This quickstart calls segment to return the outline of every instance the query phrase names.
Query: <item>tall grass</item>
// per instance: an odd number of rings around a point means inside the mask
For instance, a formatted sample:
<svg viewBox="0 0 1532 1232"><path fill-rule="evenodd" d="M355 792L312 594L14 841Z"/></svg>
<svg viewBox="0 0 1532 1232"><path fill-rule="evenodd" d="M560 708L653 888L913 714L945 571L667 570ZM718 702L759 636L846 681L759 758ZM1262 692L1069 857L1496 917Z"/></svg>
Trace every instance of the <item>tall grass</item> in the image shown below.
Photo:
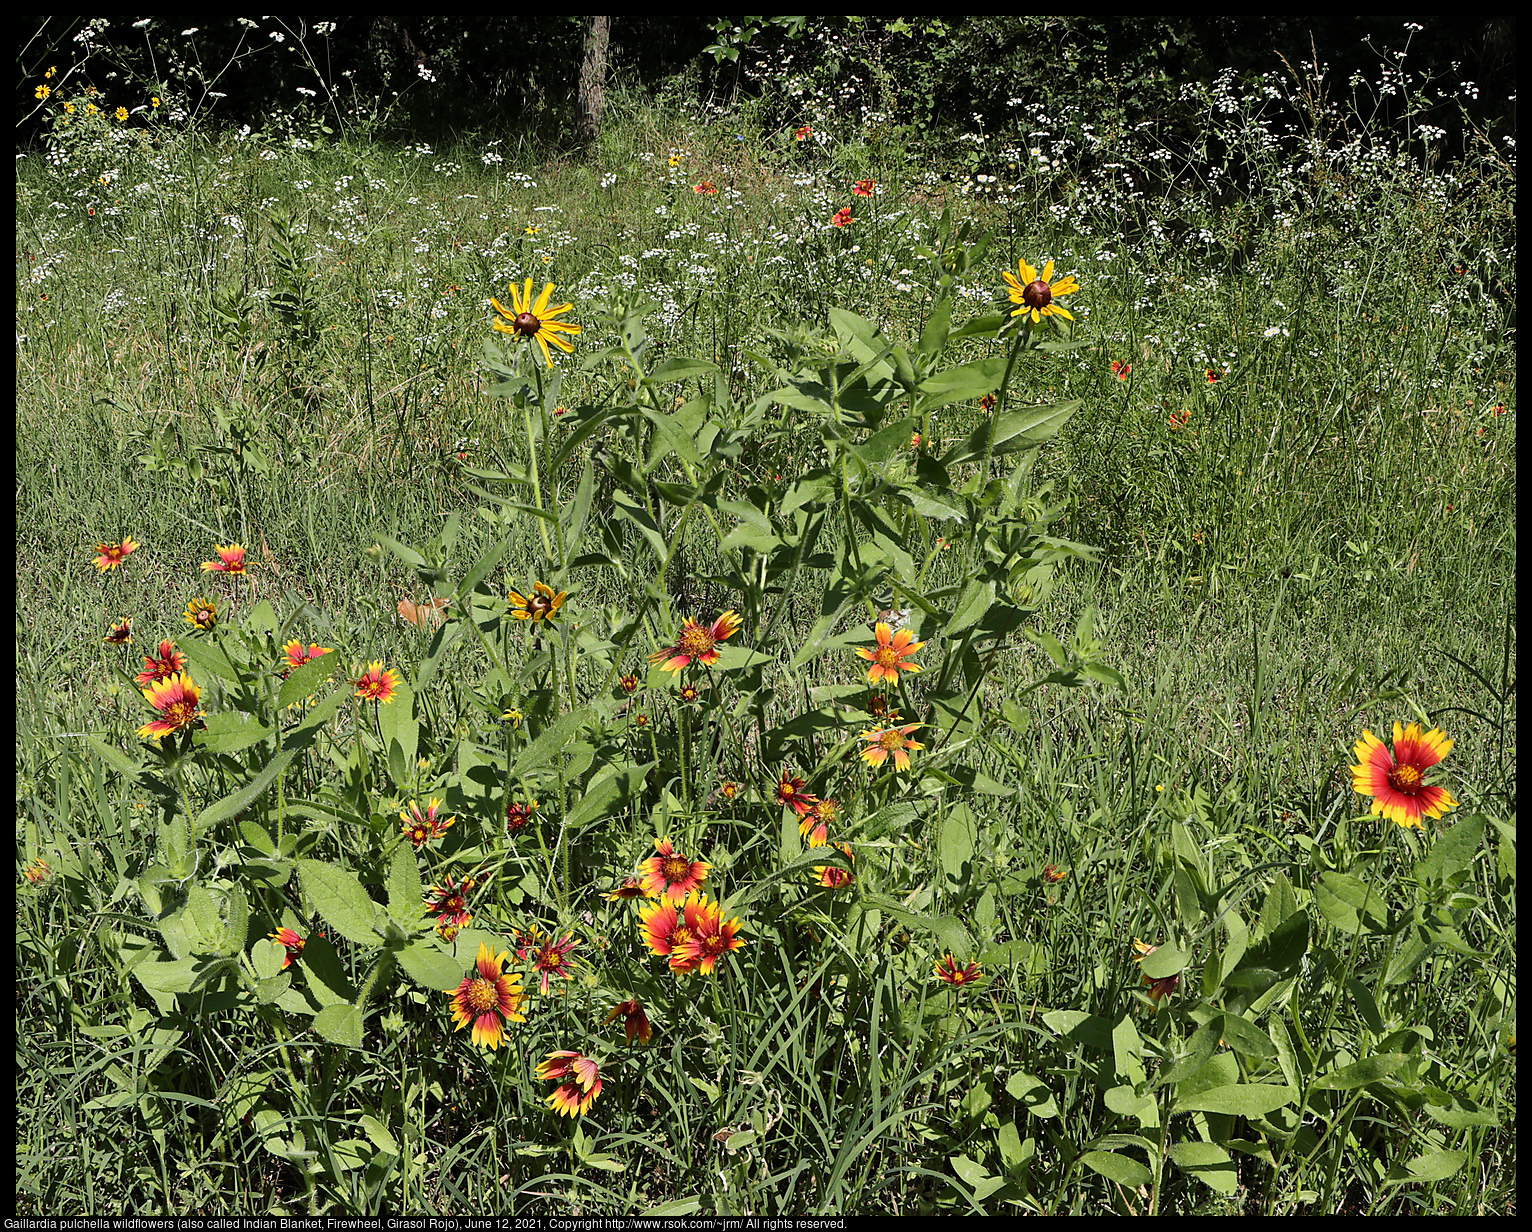
<svg viewBox="0 0 1532 1232"><path fill-rule="evenodd" d="M1467 163L1439 170L1299 74L1245 94L1211 83L1203 148L1091 131L1088 116L1018 115L1015 135L975 134L949 165L809 112L802 131L616 98L600 147L577 163L491 139L443 151L193 130L143 100L88 99L18 171L17 799L18 895L18 1202L28 1212L1506 1212L1515 1200L1514 150L1482 144ZM744 923L714 975L676 976L642 944L633 903L605 897L665 840L712 866L703 889ZM1349 776L1354 741L1398 721L1445 729L1456 744L1440 772L1459 808L1416 832L1369 815ZM475 1048L442 1010L482 941L524 975L529 1001L497 1051ZM149 743L135 673L163 637L188 653L208 726ZM584 329L553 366L489 322L528 277ZM1017 331L999 274L1026 262L1077 276L1070 329ZM532 1066L560 1048L600 1058L603 1090L581 1118L556 1117ZM716 666L668 674L644 659L727 609L743 616ZM916 630L922 672L870 689L862 658L878 618ZM907 773L857 758L882 704L921 724ZM453 939L420 912L422 894L471 875L473 920ZM572 975L539 994L532 928L578 939ZM821 848L780 793L794 781L839 806ZM415 851L398 820L433 797L458 821ZM567 596L551 621L517 620L506 600L543 582ZM373 661L399 672L395 701L360 703L350 683ZM1310 102L1303 135L1263 119L1272 90ZM110 573L91 568L94 545L131 536L144 545ZM332 651L282 682L281 647L291 639ZM232 542L247 547L247 577L198 570ZM633 998L654 1023L643 1045L609 1011ZM266 936L285 926L309 938L292 967ZM206 596L219 627L194 634L182 611ZM947 958L983 978L957 988L932 976ZM130 649L100 640L131 616Z"/></svg>

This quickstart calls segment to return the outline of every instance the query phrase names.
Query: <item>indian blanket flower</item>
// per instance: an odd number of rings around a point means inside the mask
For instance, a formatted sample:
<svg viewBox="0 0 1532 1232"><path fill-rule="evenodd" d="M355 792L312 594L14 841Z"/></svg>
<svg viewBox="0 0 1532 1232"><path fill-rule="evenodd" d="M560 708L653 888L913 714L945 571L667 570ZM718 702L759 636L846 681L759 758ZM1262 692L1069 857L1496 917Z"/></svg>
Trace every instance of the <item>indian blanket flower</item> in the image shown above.
<svg viewBox="0 0 1532 1232"><path fill-rule="evenodd" d="M305 648L300 641L294 640L283 645L282 650L285 657L286 666L281 674L284 679L290 672L323 655L332 653L331 649L312 644Z"/></svg>
<svg viewBox="0 0 1532 1232"><path fill-rule="evenodd" d="M909 750L922 749L923 745L908 738L909 734L921 727L921 723L882 728L865 733L861 738L869 742L868 747L861 750L860 756L870 766L876 768L882 766L891 755L897 770L907 770L910 764Z"/></svg>
<svg viewBox="0 0 1532 1232"><path fill-rule="evenodd" d="M525 596L513 590L509 591L508 596L512 609L511 615L514 619L530 621L534 623L541 621L550 622L556 617L567 596L565 590L555 593L551 587L539 581L533 583L532 590Z"/></svg>
<svg viewBox="0 0 1532 1232"><path fill-rule="evenodd" d="M819 799L802 791L804 780L800 777L791 777L784 772L776 785L773 794L779 805L790 808L801 818L808 816Z"/></svg>
<svg viewBox="0 0 1532 1232"><path fill-rule="evenodd" d="M603 1025L612 1023L619 1017L624 1018L624 1031L627 1042L631 1043L636 1035L640 1043L647 1044L652 1036L652 1027L639 1000L634 997L616 1004L607 1014Z"/></svg>
<svg viewBox="0 0 1532 1232"><path fill-rule="evenodd" d="M566 980L573 979L572 962L568 954L581 943L570 932L556 939L534 926L520 938L523 943L517 950L519 960L530 962L533 968L539 975L539 994L547 997L551 978L555 977Z"/></svg>
<svg viewBox="0 0 1532 1232"><path fill-rule="evenodd" d="M557 1113L573 1117L585 1114L602 1090L602 1082L597 1061L576 1051L561 1050L548 1053L534 1073L538 1079L560 1082L560 1086L544 1101Z"/></svg>
<svg viewBox="0 0 1532 1232"><path fill-rule="evenodd" d="M1110 368L1113 375L1120 381L1126 381L1132 370L1132 365L1126 362L1114 359L1110 364Z"/></svg>
<svg viewBox="0 0 1532 1232"><path fill-rule="evenodd" d="M37 857L28 864L23 870L23 875L28 882L35 885L48 880L51 876L51 869L43 858Z"/></svg>
<svg viewBox="0 0 1532 1232"><path fill-rule="evenodd" d="M698 972L707 975L715 974L717 960L726 953L740 950L746 942L738 935L743 925L739 919L724 920L721 903L709 901L706 896L692 894L687 897L682 913L683 922L679 937L673 942L670 962L671 970L679 974Z"/></svg>
<svg viewBox="0 0 1532 1232"><path fill-rule="evenodd" d="M741 627L742 620L736 611L722 612L709 627L705 627L688 618L684 620L679 638L674 645L660 650L649 656L649 663L660 665L663 671L676 672L697 662L710 667L719 660L718 644L728 638Z"/></svg>
<svg viewBox="0 0 1532 1232"><path fill-rule="evenodd" d="M494 1051L503 1042L506 1022L526 1022L520 1010L525 1000L518 974L502 971L509 952L492 954L488 946L481 942L475 964L477 974L465 977L457 988L444 991L450 1000L452 1014L458 1030L471 1024L471 1043Z"/></svg>
<svg viewBox="0 0 1532 1232"><path fill-rule="evenodd" d="M238 543L226 546L215 544L215 552L220 560L202 562L200 567L203 572L222 572L241 576L247 572L245 561L246 548Z"/></svg>
<svg viewBox="0 0 1532 1232"><path fill-rule="evenodd" d="M467 895L475 884L472 878L466 878L458 885L451 876L444 878L442 886L432 886L425 898L424 914L436 916L439 930L444 925L456 929L465 927L472 921L472 913L468 906Z"/></svg>
<svg viewBox="0 0 1532 1232"><path fill-rule="evenodd" d="M1055 884L1067 877L1067 871L1052 864L1046 864L1042 871L1042 878L1046 883Z"/></svg>
<svg viewBox="0 0 1532 1232"><path fill-rule="evenodd" d="M1211 384L1217 383L1221 378L1221 374L1213 369L1206 369L1204 374L1206 383Z"/></svg>
<svg viewBox="0 0 1532 1232"><path fill-rule="evenodd" d="M173 676L156 682L142 692L145 698L159 715L138 730L139 737L157 740L197 721L205 713L197 709L200 691L188 674L178 673Z"/></svg>
<svg viewBox="0 0 1532 1232"><path fill-rule="evenodd" d="M506 809L506 828L508 833L514 834L522 829L531 820L538 805L537 801L533 800L526 803L514 801L509 801Z"/></svg>
<svg viewBox="0 0 1532 1232"><path fill-rule="evenodd" d="M370 663L365 673L353 681L357 697L385 704L390 703L393 699L400 683L397 673L391 669L385 670L381 660Z"/></svg>
<svg viewBox="0 0 1532 1232"><path fill-rule="evenodd" d="M618 681L619 687L623 694L630 696L637 691L639 683L636 676L632 674L623 674Z"/></svg>
<svg viewBox="0 0 1532 1232"><path fill-rule="evenodd" d="M413 846L417 849L427 842L440 836L457 821L455 817L449 817L444 820L437 818L441 801L432 797L423 813L415 800L411 800L406 809L399 814L402 824L401 829L409 838Z"/></svg>
<svg viewBox="0 0 1532 1232"><path fill-rule="evenodd" d="M976 962L971 961L962 967L958 966L952 954L948 953L934 964L934 971L937 978L957 988L963 987L981 978L983 968Z"/></svg>
<svg viewBox="0 0 1532 1232"><path fill-rule="evenodd" d="M852 210L850 206L840 208L832 217L831 225L838 228L842 228L848 225L853 221L852 214Z"/></svg>
<svg viewBox="0 0 1532 1232"><path fill-rule="evenodd" d="M808 811L801 816L799 832L801 838L806 838L810 846L825 846L828 842L828 825L837 818L840 806L835 799L819 799L814 801Z"/></svg>
<svg viewBox="0 0 1532 1232"><path fill-rule="evenodd" d="M802 141L808 138L812 133L811 125L806 124L795 130L793 136L796 141Z"/></svg>
<svg viewBox="0 0 1532 1232"><path fill-rule="evenodd" d="M682 913L675 902L667 898L662 898L652 904L640 905L638 927L641 938L652 954L670 959L678 946L690 940L690 934L686 932ZM673 962L672 969L682 973Z"/></svg>
<svg viewBox="0 0 1532 1232"><path fill-rule="evenodd" d="M285 927L281 927L267 936L272 942L285 948L281 969L285 969L296 959L300 958L306 943L305 939L291 929Z"/></svg>
<svg viewBox="0 0 1532 1232"><path fill-rule="evenodd" d="M189 601L183 618L198 631L207 632L216 626L218 615L216 606L208 600L198 598Z"/></svg>
<svg viewBox="0 0 1532 1232"><path fill-rule="evenodd" d="M144 667L135 677L135 682L141 685L150 685L173 676L183 671L186 665L186 658L168 638L160 641L154 655L144 655Z"/></svg>
<svg viewBox="0 0 1532 1232"><path fill-rule="evenodd" d="M126 645L131 644L131 618L125 618L112 625L103 639L104 643L114 645Z"/></svg>
<svg viewBox="0 0 1532 1232"><path fill-rule="evenodd" d="M103 573L117 568L121 565L126 557L140 545L130 537L126 537L121 543L97 543L96 548L97 554L93 562L98 571Z"/></svg>
<svg viewBox="0 0 1532 1232"><path fill-rule="evenodd" d="M618 886L612 890L605 893L603 897L610 901L648 897L643 888L641 880L636 876L629 876Z"/></svg>
<svg viewBox="0 0 1532 1232"><path fill-rule="evenodd" d="M1424 783L1423 775L1447 756L1454 744L1437 728L1423 734L1418 723L1412 723L1405 729L1396 721L1392 727L1392 755L1383 742L1366 729L1353 748L1358 765L1351 767L1354 792L1374 798L1370 811L1406 828L1423 828L1421 817L1439 818L1458 803L1445 788Z"/></svg>
<svg viewBox="0 0 1532 1232"><path fill-rule="evenodd" d="M704 195L716 194L717 190L716 186L711 180L704 180L696 185L693 190L695 194Z"/></svg>
<svg viewBox="0 0 1532 1232"><path fill-rule="evenodd" d="M861 179L856 182L851 190L854 195L865 197L872 197L875 186L874 181L870 179Z"/></svg>
<svg viewBox="0 0 1532 1232"><path fill-rule="evenodd" d="M815 866L814 871L817 876L817 884L829 888L841 888L850 884L854 878L850 870L836 866ZM850 844L837 843L832 846L844 854L848 862L854 858Z"/></svg>
<svg viewBox="0 0 1532 1232"><path fill-rule="evenodd" d="M879 622L875 625L874 634L877 644L875 649L858 648L854 653L872 663L866 679L875 683L881 681L897 685L900 671L919 672L923 668L909 660L925 643L914 640L914 633L908 628L901 628L895 633L887 623Z"/></svg>
<svg viewBox="0 0 1532 1232"><path fill-rule="evenodd" d="M549 281L534 304L532 297L532 280L529 276L520 290L513 285L509 288L512 300L512 310L508 310L492 297L491 304L501 319L494 320L491 325L498 331L530 338L536 341L542 351L547 366L552 367L549 343L568 353L572 353L573 345L559 334L564 333L576 335L582 331L579 325L552 319L572 307L569 303L549 309L548 303L555 284Z"/></svg>
<svg viewBox="0 0 1532 1232"><path fill-rule="evenodd" d="M1029 316L1031 325L1035 325L1045 316L1060 316L1067 320L1074 320L1070 313L1054 301L1078 290L1079 286L1072 275L1053 280L1053 261L1047 262L1040 276L1034 267L1024 261L1018 263L1019 278L1006 271L1001 274L1008 288L1009 301L1020 306L1011 312L1010 316Z"/></svg>
<svg viewBox="0 0 1532 1232"><path fill-rule="evenodd" d="M1180 979L1180 973L1153 979L1147 975L1141 975L1142 982L1148 986L1148 995L1153 1003L1156 1013L1161 999L1176 988ZM1132 944L1135 962L1141 963L1143 958L1154 952L1158 947L1143 942L1135 937Z"/></svg>
<svg viewBox="0 0 1532 1232"><path fill-rule="evenodd" d="M642 861L639 871L642 886L646 894L652 897L664 896L674 900L683 900L691 891L698 890L710 871L710 863L694 861L674 850L668 837L656 840L654 845L657 855Z"/></svg>

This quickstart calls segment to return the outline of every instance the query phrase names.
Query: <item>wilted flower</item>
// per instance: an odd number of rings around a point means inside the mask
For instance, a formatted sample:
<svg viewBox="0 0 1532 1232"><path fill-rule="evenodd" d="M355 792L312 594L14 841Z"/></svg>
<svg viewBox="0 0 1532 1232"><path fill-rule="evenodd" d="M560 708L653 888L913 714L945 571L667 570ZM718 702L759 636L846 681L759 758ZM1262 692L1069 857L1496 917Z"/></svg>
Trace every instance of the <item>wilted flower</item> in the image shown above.
<svg viewBox="0 0 1532 1232"><path fill-rule="evenodd" d="M983 970L978 963L971 961L963 967L958 967L952 954L948 953L933 966L937 978L955 987L960 988L981 978Z"/></svg>
<svg viewBox="0 0 1532 1232"><path fill-rule="evenodd" d="M598 1062L576 1051L562 1050L548 1053L535 1072L537 1079L561 1081L561 1085L544 1101L559 1114L574 1117L585 1113L600 1093L602 1086Z"/></svg>
<svg viewBox="0 0 1532 1232"><path fill-rule="evenodd" d="M557 615L567 596L565 591L555 593L551 587L539 581L534 583L530 594L525 596L513 590L509 591L508 597L512 607L511 617L520 620L528 620L534 623L541 621L551 622Z"/></svg>
<svg viewBox="0 0 1532 1232"><path fill-rule="evenodd" d="M305 939L289 928L281 927L267 936L275 943L285 948L281 969L285 969L295 960L301 957L306 943Z"/></svg>
<svg viewBox="0 0 1532 1232"><path fill-rule="evenodd" d="M652 1028L641 1004L636 997L617 1003L606 1015L603 1023L608 1024L620 1017L624 1018L624 1030L626 1040L631 1043L636 1036L641 1044L648 1044L652 1034Z"/></svg>

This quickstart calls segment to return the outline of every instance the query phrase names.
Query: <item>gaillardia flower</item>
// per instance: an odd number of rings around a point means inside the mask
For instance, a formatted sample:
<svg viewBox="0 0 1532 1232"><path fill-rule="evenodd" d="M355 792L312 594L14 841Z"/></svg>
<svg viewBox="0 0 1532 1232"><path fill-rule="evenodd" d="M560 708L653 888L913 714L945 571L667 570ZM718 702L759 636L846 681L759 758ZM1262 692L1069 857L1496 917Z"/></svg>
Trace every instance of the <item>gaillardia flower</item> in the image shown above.
<svg viewBox="0 0 1532 1232"><path fill-rule="evenodd" d="M737 935L743 926L739 919L724 920L721 904L694 893L688 896L683 909L682 936L673 944L670 959L670 969L680 975L698 971L706 975L714 974L717 961L723 954L743 948L745 941Z"/></svg>
<svg viewBox="0 0 1532 1232"><path fill-rule="evenodd" d="M305 944L305 939L289 928L281 927L268 936L275 944L285 947L285 951L281 969L285 969L296 959L301 957Z"/></svg>
<svg viewBox="0 0 1532 1232"><path fill-rule="evenodd" d="M711 866L705 862L692 860L674 850L668 838L657 839L654 845L657 855L641 862L639 869L640 883L646 895L653 897L666 897L678 901L684 899L690 892L698 889L706 878Z"/></svg>
<svg viewBox="0 0 1532 1232"><path fill-rule="evenodd" d="M555 284L548 282L534 304L531 293L532 279L527 277L523 288L509 287L513 310L508 310L495 299L491 298L491 304L501 319L494 320L491 325L498 331L530 338L538 342L548 367L552 366L549 342L568 354L574 349L559 333L577 335L582 331L579 325L552 319L572 307L569 303L549 309L548 303Z"/></svg>
<svg viewBox="0 0 1532 1232"><path fill-rule="evenodd" d="M630 1044L636 1035L640 1043L647 1044L652 1036L652 1027L638 998L631 998L617 1004L606 1015L603 1025L613 1023L619 1016L624 1019L625 1038Z"/></svg>
<svg viewBox="0 0 1532 1232"><path fill-rule="evenodd" d="M1141 975L1142 982L1148 986L1148 995L1153 1003L1156 1013L1161 999L1176 988L1180 979L1180 972L1171 975L1157 978ZM1142 959L1155 951L1158 947L1143 942L1135 937L1132 944L1135 962L1141 963Z"/></svg>
<svg viewBox="0 0 1532 1232"><path fill-rule="evenodd" d="M509 952L492 955L487 945L481 942L475 963L477 975L466 976L455 990L446 990L457 1030L472 1024L471 1043L495 1051L503 1041L505 1022L526 1022L520 1010L525 998L520 987L520 975L501 970Z"/></svg>
<svg viewBox="0 0 1532 1232"><path fill-rule="evenodd" d="M572 962L568 954L581 943L570 932L555 939L534 925L520 938L522 943L517 950L518 959L529 962L539 974L539 995L547 996L551 977L567 980L573 979Z"/></svg>
<svg viewBox="0 0 1532 1232"><path fill-rule="evenodd" d="M173 676L156 682L143 692L143 696L160 716L137 730L140 737L157 740L193 723L205 714L197 708L200 690L186 673L178 673Z"/></svg>
<svg viewBox="0 0 1532 1232"><path fill-rule="evenodd" d="M506 814L506 828L508 833L514 834L522 829L533 817L539 802L534 800L524 803L512 800L507 803Z"/></svg>
<svg viewBox="0 0 1532 1232"><path fill-rule="evenodd" d="M385 704L392 701L400 683L397 673L391 669L385 670L381 661L376 661L369 664L367 671L360 677L353 681L357 697Z"/></svg>
<svg viewBox="0 0 1532 1232"><path fill-rule="evenodd" d="M831 865L814 867L814 871L817 876L817 884L829 888L841 888L851 883L854 878L850 870ZM850 844L836 843L833 847L843 854L849 863L854 858Z"/></svg>
<svg viewBox="0 0 1532 1232"><path fill-rule="evenodd" d="M1443 759L1454 745L1438 728L1423 734L1417 722L1403 729L1397 721L1392 727L1392 756L1383 742L1366 729L1353 750L1359 764L1351 767L1354 792L1375 797L1369 813L1382 816L1402 827L1422 828L1422 816L1438 818L1458 803L1443 787L1424 784L1423 774Z"/></svg>
<svg viewBox="0 0 1532 1232"><path fill-rule="evenodd" d="M855 195L865 197L872 197L875 187L874 181L870 179L862 179L856 181L851 191Z"/></svg>
<svg viewBox="0 0 1532 1232"><path fill-rule="evenodd" d="M800 818L807 817L818 802L818 798L802 791L805 781L800 777L792 777L784 772L775 787L773 795L779 805L792 809Z"/></svg>
<svg viewBox="0 0 1532 1232"><path fill-rule="evenodd" d="M926 643L915 641L913 632L908 628L901 628L895 633L887 623L878 622L873 629L877 645L875 649L858 648L854 653L872 663L867 679L872 682L884 681L897 685L900 671L917 672L922 670L920 665L907 661Z"/></svg>
<svg viewBox="0 0 1532 1232"><path fill-rule="evenodd" d="M183 671L186 665L185 655L178 651L172 641L165 639L159 643L154 656L144 655L144 667L135 677L135 682L141 685L151 685L159 681L167 679Z"/></svg>
<svg viewBox="0 0 1532 1232"><path fill-rule="evenodd" d="M321 647L316 644L310 644L306 649L300 641L291 640L282 647L286 665L281 674L284 679L288 673L323 655L331 653L331 649Z"/></svg>
<svg viewBox="0 0 1532 1232"><path fill-rule="evenodd" d="M97 543L96 548L98 554L92 562L99 571L103 573L117 568L122 564L125 557L139 546L131 537L127 537L119 544Z"/></svg>
<svg viewBox="0 0 1532 1232"><path fill-rule="evenodd" d="M243 545L233 544L226 546L215 544L215 551L220 559L216 561L206 561L201 563L200 567L203 572L221 572L237 575L246 574L245 554L246 550Z"/></svg>
<svg viewBox="0 0 1532 1232"><path fill-rule="evenodd" d="M424 914L437 916L438 929L448 925L455 929L465 927L472 921L472 914L468 906L467 895L475 884L472 878L466 878L459 886L451 876L445 878L442 887L432 886L425 898Z"/></svg>
<svg viewBox="0 0 1532 1232"><path fill-rule="evenodd" d="M1045 316L1060 316L1067 320L1074 320L1070 313L1054 301L1078 290L1079 286L1072 275L1053 281L1053 261L1047 262L1040 276L1035 268L1021 260L1018 266L1019 278L1004 270L1001 276L1007 285L1009 301L1020 306L1011 312L1010 316L1029 316L1031 325L1035 325Z"/></svg>
<svg viewBox="0 0 1532 1232"><path fill-rule="evenodd" d="M977 980L982 977L982 967L976 962L971 961L961 968L957 966L956 961L949 952L933 966L937 978L955 987L960 988Z"/></svg>
<svg viewBox="0 0 1532 1232"><path fill-rule="evenodd" d="M103 639L104 643L114 645L126 645L131 644L131 618L125 618L112 625Z"/></svg>
<svg viewBox="0 0 1532 1232"><path fill-rule="evenodd" d="M432 797L423 814L414 799L410 801L406 811L401 811L402 830L409 838L413 846L418 849L426 842L442 835L456 820L455 816L441 820L437 815L442 801Z"/></svg>
<svg viewBox="0 0 1532 1232"><path fill-rule="evenodd" d="M867 764L875 768L882 766L891 755L897 770L907 770L910 764L909 750L924 748L922 744L908 739L909 734L924 725L916 723L900 726L883 728L865 733L861 738L869 742L868 747L861 750L860 755Z"/></svg>
<svg viewBox="0 0 1532 1232"><path fill-rule="evenodd" d="M536 1078L561 1082L560 1086L545 1100L555 1112L572 1117L585 1113L600 1093L602 1086L598 1062L576 1051L561 1050L548 1053L535 1072Z"/></svg>
<svg viewBox="0 0 1532 1232"><path fill-rule="evenodd" d="M831 220L831 225L837 228L842 228L851 224L853 219L851 206L845 206L836 211Z"/></svg>
<svg viewBox="0 0 1532 1232"><path fill-rule="evenodd" d="M557 615L567 596L565 591L555 593L551 587L541 582L534 582L531 592L525 596L513 590L507 592L512 609L511 615L515 619L522 620L551 622Z"/></svg>
<svg viewBox="0 0 1532 1232"><path fill-rule="evenodd" d="M716 664L720 656L717 646L738 630L742 622L738 613L731 610L720 614L708 628L688 618L684 620L679 638L675 645L660 650L649 656L649 663L660 665L664 671L676 672L696 661L708 666Z"/></svg>

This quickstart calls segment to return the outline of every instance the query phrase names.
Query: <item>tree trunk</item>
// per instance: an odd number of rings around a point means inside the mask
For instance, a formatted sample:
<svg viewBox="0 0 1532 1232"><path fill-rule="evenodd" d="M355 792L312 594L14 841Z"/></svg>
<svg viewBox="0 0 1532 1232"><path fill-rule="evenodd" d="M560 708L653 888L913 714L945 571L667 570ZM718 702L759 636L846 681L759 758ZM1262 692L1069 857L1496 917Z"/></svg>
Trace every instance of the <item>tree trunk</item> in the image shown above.
<svg viewBox="0 0 1532 1232"><path fill-rule="evenodd" d="M585 40L578 87L578 106L580 114L578 135L583 142L592 143L598 139L604 110L604 91L611 17L607 16L592 16Z"/></svg>

